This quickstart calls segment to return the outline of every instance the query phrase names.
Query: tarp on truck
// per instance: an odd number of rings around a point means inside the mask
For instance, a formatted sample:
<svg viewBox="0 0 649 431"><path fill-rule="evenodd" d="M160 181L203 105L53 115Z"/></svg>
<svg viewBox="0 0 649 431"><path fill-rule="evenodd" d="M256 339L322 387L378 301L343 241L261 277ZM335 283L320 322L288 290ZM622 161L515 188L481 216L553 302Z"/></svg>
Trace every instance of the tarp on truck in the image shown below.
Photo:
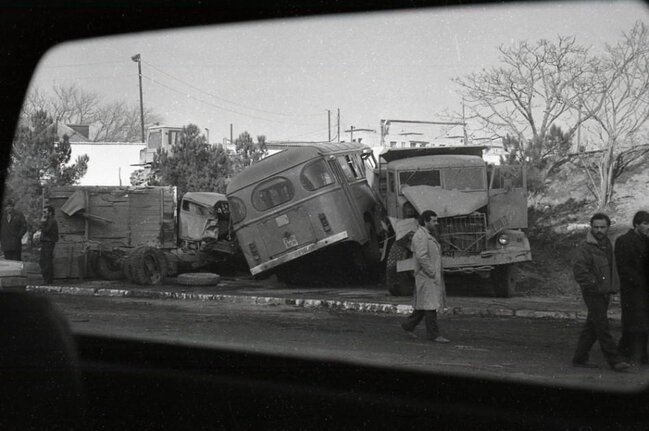
<svg viewBox="0 0 649 431"><path fill-rule="evenodd" d="M422 213L425 210L434 210L439 218L452 217L460 215L468 215L487 205L488 203L488 196L486 192L463 192L455 190L446 190L439 187L426 186L423 185L419 186L406 186L402 188L402 192L418 213Z"/></svg>

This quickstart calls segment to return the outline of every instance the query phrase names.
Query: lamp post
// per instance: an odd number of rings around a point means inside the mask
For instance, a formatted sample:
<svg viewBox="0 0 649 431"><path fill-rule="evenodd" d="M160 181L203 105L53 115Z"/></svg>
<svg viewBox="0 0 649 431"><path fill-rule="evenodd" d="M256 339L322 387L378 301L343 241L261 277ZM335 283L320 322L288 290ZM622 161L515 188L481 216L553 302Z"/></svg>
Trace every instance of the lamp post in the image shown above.
<svg viewBox="0 0 649 431"><path fill-rule="evenodd" d="M139 87L140 103L141 127L141 136L142 142L145 142L144 118L143 109L142 81L141 64L141 57L139 53L131 57L132 61L136 62L138 65Z"/></svg>

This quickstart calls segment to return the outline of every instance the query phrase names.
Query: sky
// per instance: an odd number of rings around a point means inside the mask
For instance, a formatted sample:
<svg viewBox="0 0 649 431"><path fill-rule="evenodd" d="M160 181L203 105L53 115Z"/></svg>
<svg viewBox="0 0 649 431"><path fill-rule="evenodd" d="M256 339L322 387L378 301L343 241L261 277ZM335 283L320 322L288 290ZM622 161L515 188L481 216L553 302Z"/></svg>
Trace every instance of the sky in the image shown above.
<svg viewBox="0 0 649 431"><path fill-rule="evenodd" d="M264 135L271 140L328 140L328 109L331 113L331 135L336 136L337 109L340 113L341 132L353 127L379 130L380 119L439 120L443 111L461 112L461 101L451 80L498 64L498 46L515 44L523 40L556 39L558 35L575 36L579 43L599 50L607 43L613 43L638 20L649 22L647 8L642 2L562 2L543 4L493 5L332 16L321 18L286 19L158 32L142 33L63 44L51 50L42 60L32 80L32 88L48 91L54 85L72 85L98 94L106 101L124 101L133 106L139 105L138 70L131 57L139 53L142 59L143 104L162 117L164 125L181 126L192 123L209 130L210 142L220 142L229 137L231 123L235 138L245 130L253 136Z"/></svg>

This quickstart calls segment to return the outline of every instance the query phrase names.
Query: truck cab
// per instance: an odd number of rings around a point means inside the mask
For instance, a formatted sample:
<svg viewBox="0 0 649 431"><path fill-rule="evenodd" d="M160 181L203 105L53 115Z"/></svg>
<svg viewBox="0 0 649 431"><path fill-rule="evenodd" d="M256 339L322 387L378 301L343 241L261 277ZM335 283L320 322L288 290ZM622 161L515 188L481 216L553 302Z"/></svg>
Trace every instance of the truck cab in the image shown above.
<svg viewBox="0 0 649 431"><path fill-rule="evenodd" d="M482 157L485 147L475 146L395 149L387 150L380 155L378 191L383 197L389 223L394 233L394 240L389 246L386 263L386 283L392 295L410 295L413 283L409 274L414 264L409 246L409 239L416 228L418 215L429 208L437 213L439 224L438 239L442 248L442 260L445 273L475 274L491 278L496 295L505 297L511 295L516 287L511 264L532 259L529 242L523 231L527 226L527 193L523 166L500 166L487 164Z"/></svg>

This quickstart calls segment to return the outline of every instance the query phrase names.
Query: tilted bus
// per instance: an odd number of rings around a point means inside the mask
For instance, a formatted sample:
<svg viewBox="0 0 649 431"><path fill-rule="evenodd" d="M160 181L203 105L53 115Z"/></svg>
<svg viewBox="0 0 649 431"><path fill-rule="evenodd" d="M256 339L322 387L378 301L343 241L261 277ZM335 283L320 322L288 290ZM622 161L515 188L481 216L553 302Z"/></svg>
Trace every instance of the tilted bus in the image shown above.
<svg viewBox="0 0 649 431"><path fill-rule="evenodd" d="M380 230L380 199L366 181L366 172L370 172L376 165L370 148L359 143L305 143L285 145L280 151L246 168L228 184L226 195L230 204L233 231L253 275L267 273L297 259L336 244L346 244L360 257L363 265L377 264L380 259L377 234Z"/></svg>

